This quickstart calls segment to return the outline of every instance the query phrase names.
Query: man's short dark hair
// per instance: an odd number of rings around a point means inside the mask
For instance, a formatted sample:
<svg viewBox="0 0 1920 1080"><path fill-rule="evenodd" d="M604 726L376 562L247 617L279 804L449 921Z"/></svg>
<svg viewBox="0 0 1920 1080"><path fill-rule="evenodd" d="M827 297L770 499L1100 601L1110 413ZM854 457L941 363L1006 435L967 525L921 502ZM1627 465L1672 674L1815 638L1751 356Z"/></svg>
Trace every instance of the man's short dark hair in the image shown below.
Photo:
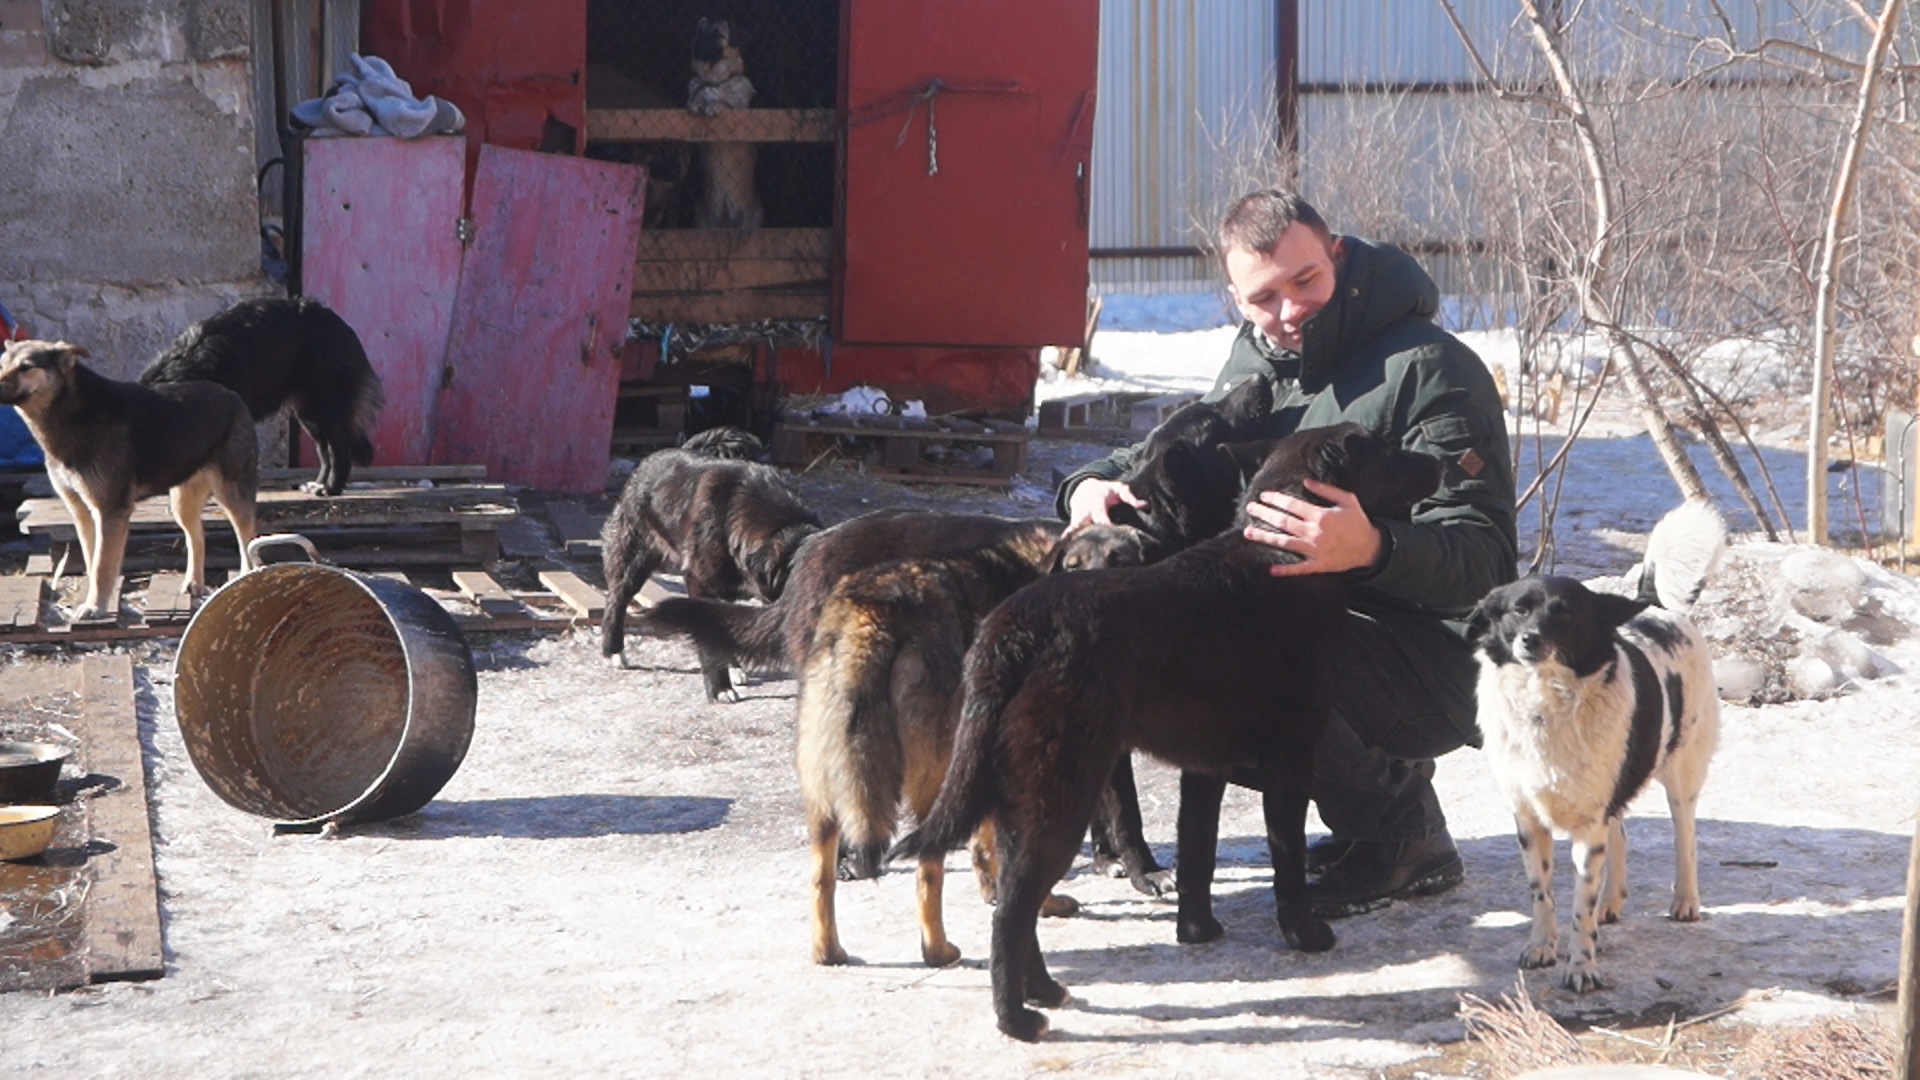
<svg viewBox="0 0 1920 1080"><path fill-rule="evenodd" d="M1278 188L1268 188L1250 193L1240 198L1223 217L1216 233L1220 253L1236 247L1269 257L1275 249L1283 232L1294 223L1304 224L1330 246L1332 242L1331 232L1318 211L1296 193Z"/></svg>

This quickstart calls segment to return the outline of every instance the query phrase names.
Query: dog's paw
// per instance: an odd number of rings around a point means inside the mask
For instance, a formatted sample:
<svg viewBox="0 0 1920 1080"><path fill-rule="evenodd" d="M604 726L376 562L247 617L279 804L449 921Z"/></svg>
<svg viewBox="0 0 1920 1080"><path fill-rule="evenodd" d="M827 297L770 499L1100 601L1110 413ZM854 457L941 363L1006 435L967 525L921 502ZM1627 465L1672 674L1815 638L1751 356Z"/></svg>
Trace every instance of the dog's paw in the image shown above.
<svg viewBox="0 0 1920 1080"><path fill-rule="evenodd" d="M731 685L724 684L717 686L708 686L707 691L707 697L710 702L722 704L737 704L741 699L737 691Z"/></svg>
<svg viewBox="0 0 1920 1080"><path fill-rule="evenodd" d="M1601 989L1603 985L1596 967L1591 964L1571 964L1561 973L1560 984L1566 989L1577 994L1583 994L1593 990Z"/></svg>
<svg viewBox="0 0 1920 1080"><path fill-rule="evenodd" d="M1026 1042L1036 1042L1049 1031L1049 1024L1044 1014L1032 1009L1020 1008L1000 1017L997 1025L1003 1033L1015 1039Z"/></svg>
<svg viewBox="0 0 1920 1080"><path fill-rule="evenodd" d="M1336 942L1336 935L1328 923L1316 918L1309 918L1295 926L1281 925L1282 933L1290 948L1299 952L1319 953L1332 949Z"/></svg>
<svg viewBox="0 0 1920 1080"><path fill-rule="evenodd" d="M816 946L813 952L813 959L814 963L825 966L840 966L848 964L850 960L849 956L841 945L837 941L825 946Z"/></svg>
<svg viewBox="0 0 1920 1080"><path fill-rule="evenodd" d="M304 493L315 496L330 497L338 495L340 491L331 489L325 484L318 480L303 481L299 486L299 490Z"/></svg>
<svg viewBox="0 0 1920 1080"><path fill-rule="evenodd" d="M1669 917L1676 921L1690 922L1697 921L1701 918L1701 907L1698 897L1676 897L1670 907Z"/></svg>
<svg viewBox="0 0 1920 1080"><path fill-rule="evenodd" d="M1523 969L1538 969L1551 967L1558 963L1557 946L1551 942L1530 942L1519 958L1519 967Z"/></svg>
<svg viewBox="0 0 1920 1080"><path fill-rule="evenodd" d="M1042 903L1040 913L1041 917L1058 918L1073 917L1081 911L1081 903L1074 898L1063 894L1051 893Z"/></svg>
<svg viewBox="0 0 1920 1080"><path fill-rule="evenodd" d="M1065 986L1049 976L1035 985L1030 981L1026 989L1025 999L1027 1003L1052 1008L1062 1007L1072 1001L1071 994Z"/></svg>
<svg viewBox="0 0 1920 1080"><path fill-rule="evenodd" d="M1197 944L1210 942L1218 939L1224 935L1224 926L1210 915L1195 917L1180 917L1176 923L1176 940L1183 944Z"/></svg>
<svg viewBox="0 0 1920 1080"><path fill-rule="evenodd" d="M941 968L949 966L959 961L962 955L961 951L949 941L943 941L931 944L923 943L922 950L923 962L930 967Z"/></svg>
<svg viewBox="0 0 1920 1080"><path fill-rule="evenodd" d="M1175 873L1169 869L1160 869L1152 872L1128 875L1130 882L1138 892L1155 898L1165 898L1175 895Z"/></svg>

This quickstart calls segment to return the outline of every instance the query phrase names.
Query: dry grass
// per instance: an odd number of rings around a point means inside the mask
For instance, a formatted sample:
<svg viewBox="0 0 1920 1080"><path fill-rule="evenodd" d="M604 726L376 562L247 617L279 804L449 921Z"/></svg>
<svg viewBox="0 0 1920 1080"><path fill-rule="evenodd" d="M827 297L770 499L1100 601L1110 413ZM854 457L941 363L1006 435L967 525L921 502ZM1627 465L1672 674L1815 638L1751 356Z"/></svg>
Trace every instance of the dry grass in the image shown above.
<svg viewBox="0 0 1920 1080"><path fill-rule="evenodd" d="M1469 1038L1446 1055L1438 1070L1431 1058L1415 1067L1424 1075L1468 1076L1502 1080L1536 1069L1573 1064L1663 1064L1741 1080L1881 1080L1894 1076L1896 1036L1885 1015L1832 1016L1806 1025L1756 1028L1741 1024L1714 1025L1707 1023L1747 1003L1748 998L1710 1014L1647 1028L1621 1029L1598 1026L1577 1036L1536 1005L1521 982L1513 992L1492 1003L1470 994L1461 997L1461 1017Z"/></svg>

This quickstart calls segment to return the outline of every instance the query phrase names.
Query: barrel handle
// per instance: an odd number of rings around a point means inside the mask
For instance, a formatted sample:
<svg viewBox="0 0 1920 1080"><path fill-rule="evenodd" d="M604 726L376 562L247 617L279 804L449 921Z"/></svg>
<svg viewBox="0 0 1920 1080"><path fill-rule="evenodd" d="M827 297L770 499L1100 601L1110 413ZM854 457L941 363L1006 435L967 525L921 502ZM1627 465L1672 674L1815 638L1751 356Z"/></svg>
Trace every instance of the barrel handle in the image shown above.
<svg viewBox="0 0 1920 1080"><path fill-rule="evenodd" d="M257 568L261 565L260 553L262 549L278 545L292 545L301 548L306 556L305 561L316 564L321 562L315 546L306 536L296 533L276 533L257 536L248 543L247 548L250 566Z"/></svg>

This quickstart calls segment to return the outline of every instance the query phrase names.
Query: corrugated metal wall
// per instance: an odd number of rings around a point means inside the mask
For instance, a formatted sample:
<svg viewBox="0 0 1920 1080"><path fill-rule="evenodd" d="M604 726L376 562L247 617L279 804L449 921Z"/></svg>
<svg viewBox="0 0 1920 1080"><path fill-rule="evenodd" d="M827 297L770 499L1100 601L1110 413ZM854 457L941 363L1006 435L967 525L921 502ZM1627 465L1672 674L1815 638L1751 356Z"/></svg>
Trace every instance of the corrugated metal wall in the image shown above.
<svg viewBox="0 0 1920 1080"><path fill-rule="evenodd" d="M1097 290L1142 292L1195 288L1215 281L1211 260L1190 256L1166 257L1164 250L1197 247L1228 198L1273 180L1279 4L1270 0L1102 0L1091 241L1093 285ZM1489 107L1492 100L1469 90L1479 77L1446 14L1434 0L1300 0L1298 54L1301 187L1320 202L1337 228L1356 217L1375 222L1373 236L1405 243L1464 239L1469 211L1430 203L1431 171L1450 168L1446 134L1458 109ZM1638 62L1684 71L1688 42L1655 29L1654 24L1717 32L1700 0L1590 0L1571 43L1580 71L1618 71L1628 41ZM1807 40L1819 38L1843 54L1859 55L1871 36L1848 4L1755 0L1721 7L1746 43L1768 36ZM1353 130L1406 132L1407 150L1399 206L1354 214L1326 177L1343 166L1342 136ZM1536 60L1513 0L1454 0L1453 6L1497 76L1518 78ZM1465 257L1435 254L1423 258L1445 291L1464 281ZM1742 77L1761 77L1761 70L1747 64Z"/></svg>
<svg viewBox="0 0 1920 1080"><path fill-rule="evenodd" d="M1219 196L1221 149L1271 137L1277 25L1273 0L1102 0L1090 244L1097 251L1197 247ZM1183 288L1207 279L1209 267L1199 258L1096 257L1091 264L1094 288L1104 291L1150 291L1170 285Z"/></svg>

